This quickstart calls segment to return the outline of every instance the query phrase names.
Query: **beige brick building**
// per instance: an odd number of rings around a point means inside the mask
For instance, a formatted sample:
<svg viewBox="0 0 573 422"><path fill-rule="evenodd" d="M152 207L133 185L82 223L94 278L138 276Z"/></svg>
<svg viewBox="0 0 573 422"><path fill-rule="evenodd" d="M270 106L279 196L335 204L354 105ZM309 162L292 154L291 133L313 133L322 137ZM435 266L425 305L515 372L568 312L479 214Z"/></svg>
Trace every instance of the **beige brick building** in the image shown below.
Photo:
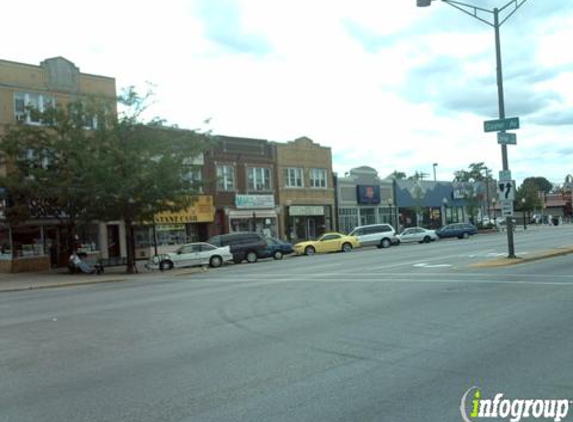
<svg viewBox="0 0 573 422"><path fill-rule="evenodd" d="M285 143L276 143L277 155L277 173L279 204L281 220L280 229L280 237L295 241L317 237L326 231L334 230L335 190L333 184L332 159L331 149L320 145L305 137L301 137L293 141Z"/></svg>
<svg viewBox="0 0 573 422"><path fill-rule="evenodd" d="M42 125L28 110L32 108L42 111L50 107L89 97L109 100L110 112L116 113L116 86L114 78L82 73L74 63L62 57L47 59L36 65L0 60L0 139L10 126L19 122L31 125ZM5 209L0 209L0 244L2 248L0 255L0 271L26 271L47 269L51 266L65 264L69 255L69 251L64 250L62 240L65 235L62 231L62 227L54 216L38 214L36 219L11 228L3 221ZM83 240L87 248L94 249L106 248L105 254L120 253L121 244L120 225L111 223L96 225L87 229ZM5 174L6 168L3 164L0 168L0 174ZM94 119L87 125L98 125ZM3 192L3 207L7 192ZM114 250L107 250L112 243Z"/></svg>

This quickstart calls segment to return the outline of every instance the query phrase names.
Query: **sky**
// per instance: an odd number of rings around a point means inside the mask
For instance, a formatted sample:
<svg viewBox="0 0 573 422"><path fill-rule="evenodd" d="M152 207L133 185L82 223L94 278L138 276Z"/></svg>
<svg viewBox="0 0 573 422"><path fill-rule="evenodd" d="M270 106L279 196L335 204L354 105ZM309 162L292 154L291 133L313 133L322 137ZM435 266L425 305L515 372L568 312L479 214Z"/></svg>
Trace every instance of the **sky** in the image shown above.
<svg viewBox="0 0 573 422"><path fill-rule="evenodd" d="M494 28L444 2L435 0L430 7L417 8L415 0L219 0L113 1L29 0L3 4L0 29L1 59L36 64L49 57L62 56L74 62L81 72L115 77L118 91L132 85L143 93L151 82L156 100L148 112L182 128L208 130L215 134L258 138L284 142L304 136L332 149L334 171L342 174L359 165L374 167L382 178L397 170L408 175L421 171L433 180L434 162L438 180L452 180L455 170L466 169L471 163L484 162L495 177L502 168L501 148L494 133L483 132L483 121L498 118ZM508 146L509 167L518 183L526 177L541 176L560 184L573 171L573 54L568 41L573 39L573 0L527 0L500 28L506 117L520 117L517 144ZM508 0L467 0L487 10L506 5ZM514 0L501 16L516 8ZM492 21L489 12L477 16Z"/></svg>

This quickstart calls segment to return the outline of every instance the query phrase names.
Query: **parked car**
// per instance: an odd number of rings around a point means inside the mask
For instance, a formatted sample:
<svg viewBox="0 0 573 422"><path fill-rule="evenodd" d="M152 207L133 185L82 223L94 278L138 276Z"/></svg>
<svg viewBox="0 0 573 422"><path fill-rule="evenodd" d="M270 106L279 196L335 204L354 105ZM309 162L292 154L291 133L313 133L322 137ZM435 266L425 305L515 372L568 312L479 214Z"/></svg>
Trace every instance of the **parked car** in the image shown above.
<svg viewBox="0 0 573 422"><path fill-rule="evenodd" d="M461 239L463 238L467 238L478 233L477 227L472 224L468 223L455 223L446 225L437 230L436 233L440 238L457 237Z"/></svg>
<svg viewBox="0 0 573 422"><path fill-rule="evenodd" d="M208 265L212 267L220 267L225 261L231 261L233 257L228 246L218 247L208 243L200 242L196 243L184 244L174 252L154 256L147 265L150 269L158 268L162 270L170 270L174 268L196 266Z"/></svg>
<svg viewBox="0 0 573 422"><path fill-rule="evenodd" d="M411 227L406 229L401 233L397 237L400 242L411 242L428 243L437 240L438 236L435 230L429 230L424 228L418 227Z"/></svg>
<svg viewBox="0 0 573 422"><path fill-rule="evenodd" d="M217 235L210 238L208 242L216 246L229 246L235 263L240 263L245 260L250 263L254 263L259 259L269 257L268 250L268 246L263 236L255 232L236 232L228 234Z"/></svg>
<svg viewBox="0 0 573 422"><path fill-rule="evenodd" d="M360 247L360 243L357 238L357 237L334 232L332 233L326 233L316 240L301 242L294 245L294 250L297 255L314 255L315 253L332 252L342 251L345 252L349 252L354 248Z"/></svg>
<svg viewBox="0 0 573 422"><path fill-rule="evenodd" d="M354 236L358 238L361 246L376 246L379 248L386 248L394 244L398 244L399 242L396 236L395 228L389 224L374 224L370 225L358 226L350 232L349 236Z"/></svg>
<svg viewBox="0 0 573 422"><path fill-rule="evenodd" d="M268 256L272 256L274 259L278 260L282 259L284 255L292 254L294 251L293 245L291 243L272 237L270 237L265 239L267 243L267 250Z"/></svg>

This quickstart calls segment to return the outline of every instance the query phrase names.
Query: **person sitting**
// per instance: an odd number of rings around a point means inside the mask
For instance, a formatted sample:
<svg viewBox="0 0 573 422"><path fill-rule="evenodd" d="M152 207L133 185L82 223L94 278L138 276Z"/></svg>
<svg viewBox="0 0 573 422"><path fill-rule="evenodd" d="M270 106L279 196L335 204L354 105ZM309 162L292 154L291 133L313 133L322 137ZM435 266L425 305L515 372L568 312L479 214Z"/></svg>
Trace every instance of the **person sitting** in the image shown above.
<svg viewBox="0 0 573 422"><path fill-rule="evenodd" d="M96 269L88 263L82 260L79 256L75 250L74 250L68 261L68 266L70 273L74 273L81 272L87 274L92 274L96 272Z"/></svg>

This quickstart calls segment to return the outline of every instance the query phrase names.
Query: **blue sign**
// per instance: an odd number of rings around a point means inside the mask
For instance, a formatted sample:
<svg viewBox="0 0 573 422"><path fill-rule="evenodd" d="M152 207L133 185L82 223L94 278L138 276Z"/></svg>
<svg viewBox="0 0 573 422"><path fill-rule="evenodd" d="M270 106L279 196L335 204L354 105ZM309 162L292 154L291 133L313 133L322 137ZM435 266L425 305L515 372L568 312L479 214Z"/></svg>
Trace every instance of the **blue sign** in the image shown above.
<svg viewBox="0 0 573 422"><path fill-rule="evenodd" d="M380 185L357 185L357 198L358 204L369 205L375 205L380 204L381 200L380 193Z"/></svg>

